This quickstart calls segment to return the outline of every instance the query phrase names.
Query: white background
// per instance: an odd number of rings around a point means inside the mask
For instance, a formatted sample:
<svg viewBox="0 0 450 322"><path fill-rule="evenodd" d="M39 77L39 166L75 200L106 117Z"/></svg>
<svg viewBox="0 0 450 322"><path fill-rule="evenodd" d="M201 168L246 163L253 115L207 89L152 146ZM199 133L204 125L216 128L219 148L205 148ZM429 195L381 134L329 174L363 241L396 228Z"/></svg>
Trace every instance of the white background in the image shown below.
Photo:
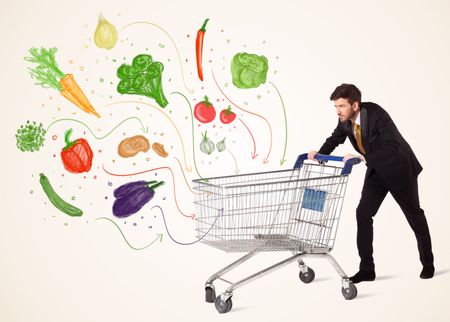
<svg viewBox="0 0 450 322"><path fill-rule="evenodd" d="M0 266L0 320L5 322L28 321L247 321L301 321L449 321L447 301L450 284L448 183L450 178L446 164L448 160L450 64L449 25L450 6L447 1L229 1L223 2L201 1L74 1L0 1L2 120L1 136L3 180L1 185ZM235 166L229 154L202 155L198 148L201 131L207 130L215 142L227 135L227 146L235 155L241 173L292 167L298 154L318 148L337 124L329 94L342 82L354 83L362 90L364 100L377 102L388 111L425 168L419 178L420 199L430 226L437 272L433 280L419 280L421 268L413 234L397 204L388 195L375 220L375 259L378 279L374 282L358 285L358 298L345 302L340 292L340 280L327 261L311 260L310 265L316 272L316 280L308 285L299 282L296 264L286 267L235 292L233 311L220 316L212 305L204 302L204 283L210 275L237 257L200 244L181 246L173 242L166 233L159 211L149 209L155 204L163 206L172 235L178 241L194 241L194 222L183 217L174 205L173 184L169 171L158 171L158 177L166 181L150 204L136 218L138 225L134 227L131 220L121 226L130 242L138 246L151 242L159 232L164 234L163 240L142 251L131 250L111 223L94 220L102 216L111 218L112 189L125 182L152 177L155 173L129 178L112 178L102 171L102 165L117 173L127 173L163 166L174 168L179 206L186 214L194 212L192 193L188 190L174 156L183 161L183 152L177 132L157 110L132 105L105 107L109 103L126 99L115 92L115 68L112 59L129 61L146 48L165 65L163 82L166 95L171 103L165 110L179 127L185 145L187 164L193 166L191 131L188 108L183 100L168 93L177 90L186 94L175 49L165 34L151 26L137 25L121 30L127 23L145 21L158 24L168 31L176 42L182 59L186 82L195 92L189 95L192 104L206 94L215 99L223 99L212 79L211 67L223 89L242 107L265 116L271 122L273 147L267 164L262 162L268 152L270 137L265 123L247 113L235 110L253 131L259 155L254 161L250 157L253 147L249 134L237 119L235 127L213 128L208 124L195 129L197 164L203 176L232 174ZM161 159L154 154L139 155L133 160L121 160L115 154L118 142L127 135L142 134L132 120L104 140L96 140L80 125L60 122L52 128L41 152L23 153L16 148L14 135L17 128L28 120L35 120L48 126L53 120L72 117L88 123L100 136L128 116L138 116L148 125L150 142L161 141L170 151L171 158ZM102 117L98 120L79 111L53 90L33 85L23 58L31 46L58 47L57 60L63 72L72 72ZM288 118L287 162L280 167L285 137L284 121L280 102L269 82L257 89L243 91L224 86L230 81L229 60L239 50L265 55L269 60L269 78L282 93ZM335 249L331 252L349 275L357 270L359 260L356 248L355 209L359 199L365 166L356 168L350 179ZM70 125L74 130L74 138L85 136L96 152L93 169L87 177L65 174L58 155L63 145L62 134ZM46 173L57 191L67 200L76 195L75 203L86 211L81 218L69 218L48 204L38 182L39 172ZM119 29L119 43L110 51L97 48L91 40L100 12ZM196 76L194 46L195 34L206 17L210 17L205 38L205 82L201 85ZM287 253L261 254L228 278L234 280L281 260ZM353 152L347 141L335 154ZM226 100L217 102L217 110L228 106ZM186 174L189 181L199 176L193 171ZM217 283L218 294L225 287Z"/></svg>

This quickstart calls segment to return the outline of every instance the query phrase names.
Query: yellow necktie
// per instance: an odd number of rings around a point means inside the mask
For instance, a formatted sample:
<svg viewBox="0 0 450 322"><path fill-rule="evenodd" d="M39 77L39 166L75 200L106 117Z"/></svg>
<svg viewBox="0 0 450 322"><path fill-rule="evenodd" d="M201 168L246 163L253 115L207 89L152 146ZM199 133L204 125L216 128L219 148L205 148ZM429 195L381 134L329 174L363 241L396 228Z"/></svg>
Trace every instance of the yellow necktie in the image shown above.
<svg viewBox="0 0 450 322"><path fill-rule="evenodd" d="M364 154L366 153L363 147L362 143L361 132L361 128L359 124L355 123L354 126L355 126L355 130L357 145L361 153Z"/></svg>

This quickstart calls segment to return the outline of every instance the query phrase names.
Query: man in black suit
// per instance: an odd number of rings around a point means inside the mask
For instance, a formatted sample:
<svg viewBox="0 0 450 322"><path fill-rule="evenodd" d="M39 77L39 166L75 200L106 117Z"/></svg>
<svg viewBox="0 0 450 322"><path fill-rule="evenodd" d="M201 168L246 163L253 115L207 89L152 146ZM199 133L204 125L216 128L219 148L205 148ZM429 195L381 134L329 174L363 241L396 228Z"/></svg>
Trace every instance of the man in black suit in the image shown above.
<svg viewBox="0 0 450 322"><path fill-rule="evenodd" d="M433 256L430 235L424 211L420 207L419 202L417 178L422 168L411 148L402 136L387 112L377 104L369 102L361 102L361 93L355 85L349 84L342 84L335 89L330 98L334 102L339 120L338 124L330 137L326 139L319 151L311 151L308 155L308 159L314 159L316 153L329 154L348 137L353 146L361 155L357 156L349 154L345 156L344 160L353 157L359 157L368 165L360 201L356 210L357 226L357 244L359 255L361 259L359 271L349 279L355 283L363 281L373 281L375 277L375 268L373 258L373 219L386 195L389 191L401 208L416 237L421 262L423 266L420 277L424 279L432 278L434 274Z"/></svg>

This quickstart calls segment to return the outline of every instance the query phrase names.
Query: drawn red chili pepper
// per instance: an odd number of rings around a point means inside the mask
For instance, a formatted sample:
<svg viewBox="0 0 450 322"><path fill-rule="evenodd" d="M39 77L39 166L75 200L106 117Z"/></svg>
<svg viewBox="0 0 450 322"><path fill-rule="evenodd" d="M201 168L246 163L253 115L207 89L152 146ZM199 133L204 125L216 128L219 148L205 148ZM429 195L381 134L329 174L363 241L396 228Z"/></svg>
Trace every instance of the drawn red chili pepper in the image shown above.
<svg viewBox="0 0 450 322"><path fill-rule="evenodd" d="M204 37L204 35L206 31L205 27L209 19L208 17L204 22L201 28L198 30L196 40L196 56L197 66L198 76L201 81L203 81L202 58Z"/></svg>
<svg viewBox="0 0 450 322"><path fill-rule="evenodd" d="M93 153L87 141L83 138L79 138L73 141L70 141L70 136L72 133L72 129L70 129L65 132L65 139L66 145L61 151L61 158L63 162L64 168L68 171L72 173L79 173L91 171L90 170L92 166Z"/></svg>

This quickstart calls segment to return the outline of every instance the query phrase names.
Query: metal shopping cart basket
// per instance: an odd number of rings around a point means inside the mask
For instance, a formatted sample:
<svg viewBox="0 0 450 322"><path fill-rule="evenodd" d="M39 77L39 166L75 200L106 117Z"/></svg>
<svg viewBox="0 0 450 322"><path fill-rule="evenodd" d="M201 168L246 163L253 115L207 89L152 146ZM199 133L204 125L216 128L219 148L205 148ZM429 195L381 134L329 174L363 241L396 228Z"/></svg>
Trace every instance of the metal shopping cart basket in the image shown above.
<svg viewBox="0 0 450 322"><path fill-rule="evenodd" d="M316 155L316 161L307 161L307 154L302 154L298 158L293 169L285 170L208 178L194 180L196 214L196 235L206 244L227 252L246 252L248 253L211 276L205 283L205 296L206 302L214 303L219 313L226 313L233 307L231 298L234 290L291 262L298 261L300 268L299 279L307 284L314 280L315 272L304 263L303 257L323 257L328 259L342 279L342 293L345 299L350 300L357 296L357 289L336 261L329 253L333 248L348 179L352 166L360 162L359 158L349 159L342 167L325 164L329 161L343 161L342 157L323 155ZM259 252L290 251L292 256L235 283L226 280L220 277L249 259ZM230 283L229 287L217 297L213 282L217 279Z"/></svg>

